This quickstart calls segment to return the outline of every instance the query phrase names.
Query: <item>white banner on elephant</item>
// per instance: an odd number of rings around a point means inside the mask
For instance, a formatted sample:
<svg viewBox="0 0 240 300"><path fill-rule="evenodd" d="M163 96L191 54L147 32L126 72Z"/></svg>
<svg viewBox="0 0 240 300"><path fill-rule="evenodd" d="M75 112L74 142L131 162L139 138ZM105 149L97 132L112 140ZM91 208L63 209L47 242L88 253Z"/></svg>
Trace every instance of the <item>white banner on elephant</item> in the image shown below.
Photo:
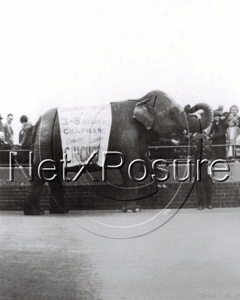
<svg viewBox="0 0 240 300"><path fill-rule="evenodd" d="M93 161L102 167L102 152L107 151L112 121L112 116L110 103L102 105L94 105L94 104L64 107L59 106L58 110L60 127L62 146L63 153L67 153L67 158L72 161L67 165L70 167L85 163L88 159L93 151L98 151Z"/></svg>

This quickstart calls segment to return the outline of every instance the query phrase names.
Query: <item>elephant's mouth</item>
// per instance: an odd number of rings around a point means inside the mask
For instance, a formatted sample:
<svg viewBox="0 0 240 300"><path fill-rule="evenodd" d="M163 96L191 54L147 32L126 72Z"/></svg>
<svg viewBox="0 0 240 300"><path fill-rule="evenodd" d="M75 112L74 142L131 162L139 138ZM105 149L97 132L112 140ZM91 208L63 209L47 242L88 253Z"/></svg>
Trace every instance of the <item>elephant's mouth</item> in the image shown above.
<svg viewBox="0 0 240 300"><path fill-rule="evenodd" d="M180 126L176 126L175 129L170 135L171 136L173 135L175 137L180 137L178 138L183 139L185 135L189 132L187 131L189 130L181 128Z"/></svg>
<svg viewBox="0 0 240 300"><path fill-rule="evenodd" d="M176 138L182 140L186 134L184 132L186 131L180 130L182 129L175 127L177 128L172 129L171 132L170 132L164 136L162 135L163 137L173 139L171 138Z"/></svg>

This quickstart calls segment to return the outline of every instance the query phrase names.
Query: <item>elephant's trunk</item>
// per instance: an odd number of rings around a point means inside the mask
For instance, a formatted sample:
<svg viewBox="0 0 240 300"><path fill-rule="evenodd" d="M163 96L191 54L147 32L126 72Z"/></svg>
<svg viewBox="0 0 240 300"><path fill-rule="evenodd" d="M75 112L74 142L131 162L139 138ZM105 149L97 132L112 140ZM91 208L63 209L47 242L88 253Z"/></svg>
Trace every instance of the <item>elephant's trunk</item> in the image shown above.
<svg viewBox="0 0 240 300"><path fill-rule="evenodd" d="M185 106L184 110L187 115L187 119L189 131L192 132L201 132L205 129L212 123L213 117L213 113L211 107L205 103L199 103L191 108L190 105ZM199 110L203 110L204 112L202 115L202 117L200 119L193 115L189 115L190 113L194 113L198 111Z"/></svg>

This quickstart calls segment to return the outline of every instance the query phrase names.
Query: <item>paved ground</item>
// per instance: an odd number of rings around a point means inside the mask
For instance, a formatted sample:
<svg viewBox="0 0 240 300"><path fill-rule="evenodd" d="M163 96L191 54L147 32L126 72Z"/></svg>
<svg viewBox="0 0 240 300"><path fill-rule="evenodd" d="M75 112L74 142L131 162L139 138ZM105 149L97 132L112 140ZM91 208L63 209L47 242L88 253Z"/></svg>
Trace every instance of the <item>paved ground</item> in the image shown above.
<svg viewBox="0 0 240 300"><path fill-rule="evenodd" d="M88 211L84 216L82 212L73 212L65 216L55 216L47 214L38 217L23 216L21 212L0 212L0 255L1 259L0 286L0 299L77 299L128 300L191 299L214 298L221 299L228 298L240 299L240 208L226 208L200 211L189 209L180 210L175 216L176 210L170 210L160 213L160 210L148 210L133 214L124 214L119 212L105 211ZM140 238L120 239L139 236L138 235L146 234Z"/></svg>

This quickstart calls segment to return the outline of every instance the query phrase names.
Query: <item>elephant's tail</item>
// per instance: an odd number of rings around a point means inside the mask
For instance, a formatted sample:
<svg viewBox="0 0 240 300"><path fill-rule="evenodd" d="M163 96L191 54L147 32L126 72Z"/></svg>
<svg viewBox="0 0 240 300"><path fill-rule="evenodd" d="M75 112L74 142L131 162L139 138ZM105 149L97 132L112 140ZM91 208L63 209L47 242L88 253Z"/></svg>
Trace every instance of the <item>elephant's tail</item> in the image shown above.
<svg viewBox="0 0 240 300"><path fill-rule="evenodd" d="M41 116L33 127L32 134L32 140L31 145L32 143L32 148L33 148L35 143L36 137L37 132L41 122L42 116Z"/></svg>

